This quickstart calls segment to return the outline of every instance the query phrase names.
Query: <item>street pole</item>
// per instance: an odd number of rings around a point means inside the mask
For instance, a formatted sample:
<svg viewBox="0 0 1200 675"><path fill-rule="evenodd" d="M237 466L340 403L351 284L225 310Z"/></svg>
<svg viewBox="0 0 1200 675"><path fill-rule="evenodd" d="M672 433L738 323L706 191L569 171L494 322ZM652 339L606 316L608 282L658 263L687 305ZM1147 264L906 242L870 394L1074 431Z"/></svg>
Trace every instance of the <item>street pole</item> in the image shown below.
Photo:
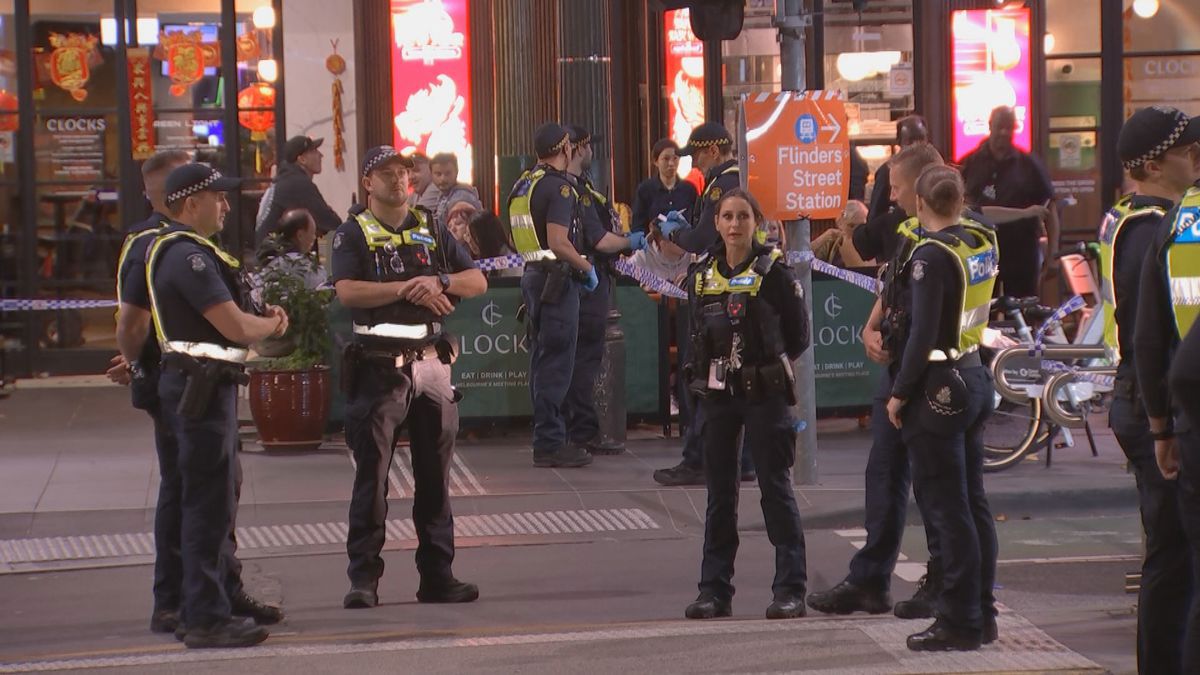
<svg viewBox="0 0 1200 675"><path fill-rule="evenodd" d="M817 483L816 449L815 362L810 333L810 346L799 359L795 371L798 375L796 385L798 421L795 469L796 479L801 485L811 485ZM804 92L806 74L804 32L809 17L805 15L802 0L777 0L776 25L779 31L781 63L781 83L783 91ZM811 254L795 265L795 269L803 287L810 329L813 323L811 302L812 294L811 253L811 225L807 218L785 223L788 250Z"/></svg>

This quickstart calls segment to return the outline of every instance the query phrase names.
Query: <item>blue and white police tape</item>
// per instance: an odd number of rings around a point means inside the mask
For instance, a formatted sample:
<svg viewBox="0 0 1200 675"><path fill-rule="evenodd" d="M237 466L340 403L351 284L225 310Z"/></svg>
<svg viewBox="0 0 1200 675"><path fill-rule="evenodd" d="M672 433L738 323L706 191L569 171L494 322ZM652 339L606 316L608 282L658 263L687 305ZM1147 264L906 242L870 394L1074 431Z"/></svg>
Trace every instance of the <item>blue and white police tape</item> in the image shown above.
<svg viewBox="0 0 1200 675"><path fill-rule="evenodd" d="M1053 326L1061 321L1068 315L1085 307L1087 305L1081 295L1076 295L1063 303L1049 316L1038 330L1035 336L1034 345L1029 354L1033 355L1042 348L1044 339L1046 334Z"/></svg>
<svg viewBox="0 0 1200 675"><path fill-rule="evenodd" d="M0 312L41 311L74 310L117 307L119 303L113 300L65 299L39 299L18 298L14 299L0 299Z"/></svg>
<svg viewBox="0 0 1200 675"><path fill-rule="evenodd" d="M511 254L508 255L482 259L475 261L478 268L483 271L494 271L515 268L520 268L525 265L525 261L520 254Z"/></svg>
<svg viewBox="0 0 1200 675"><path fill-rule="evenodd" d="M626 259L617 259L614 263L614 268L621 273L635 280L644 287L650 290L672 298L687 299L687 293L674 283L633 264Z"/></svg>
<svg viewBox="0 0 1200 675"><path fill-rule="evenodd" d="M1050 360L1042 360L1040 370L1045 373L1049 373L1074 372L1076 379L1086 381L1104 388L1112 388L1115 383L1115 377L1108 375L1087 372L1058 361Z"/></svg>

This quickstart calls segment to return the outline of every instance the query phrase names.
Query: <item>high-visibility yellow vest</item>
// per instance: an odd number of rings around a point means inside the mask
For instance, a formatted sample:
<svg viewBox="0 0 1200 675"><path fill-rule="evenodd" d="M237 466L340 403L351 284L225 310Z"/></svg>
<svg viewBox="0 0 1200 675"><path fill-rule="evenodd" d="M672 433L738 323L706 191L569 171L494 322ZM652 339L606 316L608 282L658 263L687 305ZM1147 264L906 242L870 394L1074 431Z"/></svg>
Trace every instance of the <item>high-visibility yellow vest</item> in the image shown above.
<svg viewBox="0 0 1200 675"><path fill-rule="evenodd" d="M127 236L121 247L118 258L116 272L116 290L118 302L122 295L122 272L126 263L129 254L134 244L143 238L147 237L156 236L162 232L169 224L164 221L160 221L160 226L132 233Z"/></svg>
<svg viewBox="0 0 1200 675"><path fill-rule="evenodd" d="M164 333L160 307L154 285L154 275L158 259L167 246L183 239L190 239L213 252L216 256L228 269L222 270L223 276L231 276L242 267L240 261L223 250L212 241L189 229L171 232L161 236L152 244L147 256L146 275L151 307L152 320L160 347L164 354L175 352L187 353L198 358L214 358L227 361L240 362L246 359L246 350L242 349L204 343L185 342L172 340Z"/></svg>
<svg viewBox="0 0 1200 675"><path fill-rule="evenodd" d="M379 249L387 249L389 245L397 249L404 246L423 246L430 250L437 250L437 240L430 229L427 217L422 209L409 209L419 223L417 227L396 231L391 230L385 226L368 210L362 211L354 216L364 235L369 251L374 252Z"/></svg>
<svg viewBox="0 0 1200 675"><path fill-rule="evenodd" d="M1126 223L1142 217L1153 216L1161 219L1166 212L1158 206L1145 206L1137 208L1132 207L1132 195L1123 196L1106 214L1099 229L1101 286L1100 290L1101 300L1104 306L1104 324L1103 341L1108 350L1110 359L1114 364L1119 363L1121 349L1115 312L1116 308L1114 273L1115 254L1120 234Z"/></svg>
<svg viewBox="0 0 1200 675"><path fill-rule="evenodd" d="M762 284L765 272L760 271L760 265L754 264L741 273L730 278L726 278L719 270L718 261L715 256L711 256L711 260L703 272L696 275L695 284L696 295L703 296L723 295L729 293L745 293L753 297L757 296ZM771 249L769 261L772 265L784 255L777 249ZM764 267L769 270L770 264Z"/></svg>
<svg viewBox="0 0 1200 675"><path fill-rule="evenodd" d="M556 259L555 253L544 247L538 237L532 216L531 199L538 183L547 175L545 167L539 166L523 174L514 187L509 203L509 220L513 242L519 254L527 261L552 260ZM578 200L578 192L572 187L564 184L563 189L569 190ZM574 231L574 223L570 223L568 229Z"/></svg>
<svg viewBox="0 0 1200 675"><path fill-rule="evenodd" d="M1166 253L1166 270L1168 277L1172 310L1179 338L1185 337L1200 313L1200 188L1193 187L1186 192L1177 209L1172 225L1172 231Z"/></svg>
<svg viewBox="0 0 1200 675"><path fill-rule="evenodd" d="M936 246L948 252L958 264L963 291L960 300L956 348L959 355L974 351L980 345L989 316L991 299L998 271L998 249L994 232L976 223L961 222L963 226L980 238L981 244L973 246L956 237L952 244L939 237L926 236L914 246L913 252L923 246Z"/></svg>

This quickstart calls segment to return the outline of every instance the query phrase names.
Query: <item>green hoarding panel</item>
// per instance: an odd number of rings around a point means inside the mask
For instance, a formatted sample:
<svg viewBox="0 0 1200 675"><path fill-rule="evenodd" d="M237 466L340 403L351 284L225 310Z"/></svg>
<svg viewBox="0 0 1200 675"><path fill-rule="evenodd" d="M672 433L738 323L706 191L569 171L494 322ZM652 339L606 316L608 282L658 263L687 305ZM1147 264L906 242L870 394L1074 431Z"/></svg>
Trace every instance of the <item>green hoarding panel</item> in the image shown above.
<svg viewBox="0 0 1200 675"><path fill-rule="evenodd" d="M817 408L824 409L870 406L883 367L867 359L861 337L861 332L876 300L874 294L842 281L814 272L813 279L813 335Z"/></svg>

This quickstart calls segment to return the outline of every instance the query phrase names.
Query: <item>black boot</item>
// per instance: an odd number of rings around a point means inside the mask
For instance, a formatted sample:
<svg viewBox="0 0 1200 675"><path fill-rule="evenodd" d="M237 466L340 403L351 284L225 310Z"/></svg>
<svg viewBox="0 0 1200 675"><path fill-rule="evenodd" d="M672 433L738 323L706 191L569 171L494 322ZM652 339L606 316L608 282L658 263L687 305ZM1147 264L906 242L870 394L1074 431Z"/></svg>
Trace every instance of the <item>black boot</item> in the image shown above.
<svg viewBox="0 0 1200 675"><path fill-rule="evenodd" d="M807 614L803 594L800 595L776 597L766 610L766 619L785 619L802 618Z"/></svg>
<svg viewBox="0 0 1200 675"><path fill-rule="evenodd" d="M272 625L280 622L285 615L279 607L266 604L250 596L244 590L229 599L233 616L250 617L259 625Z"/></svg>
<svg viewBox="0 0 1200 675"><path fill-rule="evenodd" d="M416 596L420 603L463 603L472 602L479 597L478 587L474 584L462 582L452 577L447 580L427 583L422 581Z"/></svg>
<svg viewBox="0 0 1200 675"><path fill-rule="evenodd" d="M892 606L892 601L888 592L868 589L857 586L846 580L827 591L810 593L807 599L808 606L825 613L843 615L858 612L865 612L869 614L879 614L888 612Z"/></svg>
<svg viewBox="0 0 1200 675"><path fill-rule="evenodd" d="M957 629L939 619L934 624L924 631L911 635L907 639L907 648L914 651L969 651L978 650L981 645L981 638L979 632L967 629Z"/></svg>
<svg viewBox="0 0 1200 675"><path fill-rule="evenodd" d="M353 585L344 597L343 603L343 607L347 609L355 609L372 608L378 606L377 583L359 583Z"/></svg>
<svg viewBox="0 0 1200 675"><path fill-rule="evenodd" d="M928 573L920 578L918 588L911 599L896 603L894 613L898 618L907 619L933 618L935 603L942 589L941 576L935 573Z"/></svg>
<svg viewBox="0 0 1200 675"><path fill-rule="evenodd" d="M705 485L705 476L702 468L691 466L683 462L671 468L656 470L653 475L653 479L662 486L695 486Z"/></svg>
<svg viewBox="0 0 1200 675"><path fill-rule="evenodd" d="M248 617L232 617L208 626L189 627L183 642L189 648L233 648L253 646L265 640L269 634L266 629L258 625Z"/></svg>
<svg viewBox="0 0 1200 675"><path fill-rule="evenodd" d="M173 633L180 625L179 610L156 610L152 615L150 626L150 630L155 633Z"/></svg>
<svg viewBox="0 0 1200 675"><path fill-rule="evenodd" d="M999 633L997 619L996 615L984 614L983 627L981 639L983 644L991 644L998 640Z"/></svg>
<svg viewBox="0 0 1200 675"><path fill-rule="evenodd" d="M552 468L574 468L586 466L592 463L593 457L584 447L575 445L568 445L551 452L540 452L535 449L533 455L533 463L535 467Z"/></svg>
<svg viewBox="0 0 1200 675"><path fill-rule="evenodd" d="M685 617L689 619L711 619L731 616L731 600L719 598L710 593L702 592L695 601L688 606L685 611Z"/></svg>
<svg viewBox="0 0 1200 675"><path fill-rule="evenodd" d="M595 455L603 455L607 456L614 455L618 455L624 453L626 449L624 445L615 441L603 441L598 435L597 437L583 444L590 454Z"/></svg>

